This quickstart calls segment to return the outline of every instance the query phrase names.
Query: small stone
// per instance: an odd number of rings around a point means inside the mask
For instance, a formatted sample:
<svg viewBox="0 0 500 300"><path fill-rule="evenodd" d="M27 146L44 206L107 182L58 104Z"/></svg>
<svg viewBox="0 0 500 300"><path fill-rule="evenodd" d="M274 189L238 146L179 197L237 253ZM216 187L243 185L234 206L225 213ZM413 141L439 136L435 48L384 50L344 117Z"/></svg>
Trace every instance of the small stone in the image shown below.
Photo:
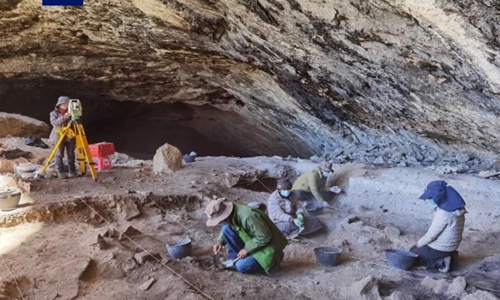
<svg viewBox="0 0 500 300"><path fill-rule="evenodd" d="M155 278L152 278L150 279L139 286L139 290L144 291L150 290L148 289L154 284L156 280Z"/></svg>
<svg viewBox="0 0 500 300"><path fill-rule="evenodd" d="M121 201L117 203L117 210L122 220L130 220L141 215L141 213L136 204L132 199L126 199L123 201Z"/></svg>
<svg viewBox="0 0 500 300"><path fill-rule="evenodd" d="M359 297L363 298L365 297L369 299L381 299L378 289L378 280L372 276L371 275L363 279L354 283L350 288L352 293L355 297Z"/></svg>
<svg viewBox="0 0 500 300"><path fill-rule="evenodd" d="M123 240L128 238L125 237L134 238L132 237L142 236L143 234L142 232L134 228L133 226L129 226L124 232L120 234L119 240Z"/></svg>
<svg viewBox="0 0 500 300"><path fill-rule="evenodd" d="M495 176L500 175L500 172L488 171L480 171L478 174L479 177L485 178L489 178Z"/></svg>
<svg viewBox="0 0 500 300"><path fill-rule="evenodd" d="M143 251L144 252L136 253L134 256L135 260L140 264L142 265L143 264L147 261L155 261L155 260L160 258L159 254L155 252L151 252Z"/></svg>
<svg viewBox="0 0 500 300"><path fill-rule="evenodd" d="M465 163L469 161L470 160L470 156L468 154L464 153L458 153L455 158L458 163Z"/></svg>
<svg viewBox="0 0 500 300"><path fill-rule="evenodd" d="M375 164L384 164L385 162L382 156L380 156L376 158L373 162Z"/></svg>
<svg viewBox="0 0 500 300"><path fill-rule="evenodd" d="M484 291L479 290L471 294L470 294L465 297L461 299L463 300L498 300L498 298L496 297L491 293Z"/></svg>
<svg viewBox="0 0 500 300"><path fill-rule="evenodd" d="M451 284L449 286L445 294L448 298L455 298L453 297L459 298L465 293L465 289L467 284L465 278L460 276L460 277L455 278Z"/></svg>
<svg viewBox="0 0 500 300"><path fill-rule="evenodd" d="M340 223L342 227L346 228L349 224L353 223L358 222L360 221L359 217L355 215L349 215L349 216L343 219Z"/></svg>
<svg viewBox="0 0 500 300"><path fill-rule="evenodd" d="M392 226L387 226L384 228L384 232L389 236L392 237L396 237L400 235L400 230Z"/></svg>
<svg viewBox="0 0 500 300"><path fill-rule="evenodd" d="M399 291L396 291L392 293L388 300L413 300L415 299L413 295L408 293L408 292L403 293Z"/></svg>
<svg viewBox="0 0 500 300"><path fill-rule="evenodd" d="M403 157L403 153L399 152L394 153L391 157L391 160L395 163L400 163Z"/></svg>
<svg viewBox="0 0 500 300"><path fill-rule="evenodd" d="M99 247L100 250L105 250L111 247L111 246L99 233L97 236L97 243Z"/></svg>
<svg viewBox="0 0 500 300"><path fill-rule="evenodd" d="M368 237L362 236L358 238L358 243L363 244L368 244L372 243L372 239Z"/></svg>
<svg viewBox="0 0 500 300"><path fill-rule="evenodd" d="M407 166L406 162L403 161L401 162L396 166L401 167L407 167Z"/></svg>

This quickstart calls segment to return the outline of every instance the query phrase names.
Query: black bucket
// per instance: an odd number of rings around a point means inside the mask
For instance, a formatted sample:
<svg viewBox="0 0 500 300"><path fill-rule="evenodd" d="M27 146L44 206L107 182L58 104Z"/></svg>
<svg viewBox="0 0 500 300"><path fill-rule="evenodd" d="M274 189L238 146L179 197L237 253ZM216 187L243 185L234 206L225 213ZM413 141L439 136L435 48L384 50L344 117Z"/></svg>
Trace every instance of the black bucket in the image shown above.
<svg viewBox="0 0 500 300"><path fill-rule="evenodd" d="M185 257L190 256L192 252L192 247L190 237L189 239L188 237L181 240L176 243L171 245L167 244L167 250L170 255L172 258L177 259L181 259Z"/></svg>
<svg viewBox="0 0 500 300"><path fill-rule="evenodd" d="M386 258L389 265L395 268L401 269L404 270L408 270L411 268L415 261L418 256L417 254L401 249L387 249L386 251L385 249Z"/></svg>
<svg viewBox="0 0 500 300"><path fill-rule="evenodd" d="M320 265L322 265L328 267L334 266L338 264L342 251L340 248L333 246L329 247L323 247L315 248L314 251L316 258Z"/></svg>

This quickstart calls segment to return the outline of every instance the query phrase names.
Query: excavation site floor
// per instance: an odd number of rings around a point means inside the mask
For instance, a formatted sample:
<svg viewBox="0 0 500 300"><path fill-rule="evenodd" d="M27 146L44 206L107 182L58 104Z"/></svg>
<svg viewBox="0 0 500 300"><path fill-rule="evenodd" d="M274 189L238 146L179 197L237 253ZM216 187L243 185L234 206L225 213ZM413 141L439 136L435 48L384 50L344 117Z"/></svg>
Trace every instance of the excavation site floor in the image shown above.
<svg viewBox="0 0 500 300"><path fill-rule="evenodd" d="M339 210L327 210L317 213L324 227L323 232L290 242L285 251L285 258L280 268L267 275L245 275L222 269L212 260L212 248L219 228L207 227L203 210L208 198L223 197L242 204L254 201L267 202L274 180L285 176L292 177L314 168L318 162L276 157L233 158L223 157L203 157L170 175L154 175L149 161L114 168L100 172L98 182L87 176L67 180L49 179L25 181L4 179L0 184L10 182L25 191L20 207L12 211L0 212L0 299L289 299L493 299L500 296L500 247L499 210L500 188L496 181L465 175L439 175L431 170L412 168L383 168L357 164L336 165L336 171L327 184L342 187L340 195L331 194L330 204ZM433 270L413 269L405 271L390 267L385 260L385 249L409 248L425 233L432 219L432 206L418 199L428 182L437 179L444 179L458 190L467 202L466 227L461 245L459 266L446 275ZM313 248L331 245L342 248L341 262L335 267L324 267L317 264ZM186 237L192 238L193 255L180 260L173 260L164 247Z"/></svg>

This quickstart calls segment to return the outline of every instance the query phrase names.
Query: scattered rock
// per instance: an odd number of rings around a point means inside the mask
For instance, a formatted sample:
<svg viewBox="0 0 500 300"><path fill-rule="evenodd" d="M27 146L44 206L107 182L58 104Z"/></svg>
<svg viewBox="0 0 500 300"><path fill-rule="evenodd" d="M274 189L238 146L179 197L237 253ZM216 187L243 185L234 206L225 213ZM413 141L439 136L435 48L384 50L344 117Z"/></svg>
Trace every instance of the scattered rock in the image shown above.
<svg viewBox="0 0 500 300"><path fill-rule="evenodd" d="M358 239L358 243L363 244L369 244L373 242L374 241L370 238L365 236L360 236Z"/></svg>
<svg viewBox="0 0 500 300"><path fill-rule="evenodd" d="M132 237L142 236L143 234L142 232L136 229L132 226L129 226L124 232L120 234L119 240L123 240L127 238L125 237L134 238Z"/></svg>
<svg viewBox="0 0 500 300"><path fill-rule="evenodd" d="M118 231L113 228L109 228L103 235L103 237L114 238L118 238L120 234Z"/></svg>
<svg viewBox="0 0 500 300"><path fill-rule="evenodd" d="M468 154L464 153L458 153L455 158L458 163L465 163L469 161L470 160L470 156Z"/></svg>
<svg viewBox="0 0 500 300"><path fill-rule="evenodd" d="M154 252L142 251L144 252L136 253L134 256L135 260L140 264L142 265L143 264L147 261L155 261L155 257L157 259L161 259L160 255L158 253Z"/></svg>
<svg viewBox="0 0 500 300"><path fill-rule="evenodd" d="M41 138L47 137L50 133L51 129L49 125L41 121L28 117L17 114L13 114L2 112L0 112L0 138L9 136L24 137L33 136Z"/></svg>
<svg viewBox="0 0 500 300"><path fill-rule="evenodd" d="M20 174L25 173L32 173L36 171L39 167L41 167L42 166L30 163L22 163L18 165L15 168L16 173Z"/></svg>
<svg viewBox="0 0 500 300"><path fill-rule="evenodd" d="M110 248L111 246L99 233L97 236L97 243L99 247L100 250L105 250Z"/></svg>
<svg viewBox="0 0 500 300"><path fill-rule="evenodd" d="M142 291L146 291L149 290L150 287L154 284L156 280L155 278L152 278L150 279L139 286L138 289Z"/></svg>
<svg viewBox="0 0 500 300"><path fill-rule="evenodd" d="M400 163L402 161L403 157L403 153L399 152L394 153L391 157L391 161L394 163Z"/></svg>
<svg viewBox="0 0 500 300"><path fill-rule="evenodd" d="M388 300L413 300L415 299L413 295L406 292L403 295L403 293L399 291L396 291L392 293Z"/></svg>
<svg viewBox="0 0 500 300"><path fill-rule="evenodd" d="M380 156L376 158L373 162L375 164L384 164L385 162L382 156Z"/></svg>
<svg viewBox="0 0 500 300"><path fill-rule="evenodd" d="M158 174L166 174L174 172L181 169L183 160L181 151L177 148L167 143L157 149L156 153L153 159L153 171Z"/></svg>
<svg viewBox="0 0 500 300"><path fill-rule="evenodd" d="M407 166L406 162L403 161L401 162L396 166L401 167L407 167Z"/></svg>
<svg viewBox="0 0 500 300"><path fill-rule="evenodd" d="M472 294L467 295L466 297L462 298L462 300L498 300L498 298L496 297L491 293L484 291L477 291Z"/></svg>
<svg viewBox="0 0 500 300"><path fill-rule="evenodd" d="M356 297L361 297L366 298L371 300L380 299L381 299L378 288L378 280L372 276L371 275L361 280L356 282L352 285L350 289L352 294Z"/></svg>
<svg viewBox="0 0 500 300"><path fill-rule="evenodd" d="M449 283L444 279L436 280L428 276L426 276L422 281L422 285L430 289L436 294L442 294L446 292L449 286Z"/></svg>
<svg viewBox="0 0 500 300"><path fill-rule="evenodd" d="M400 230L392 226L387 226L384 228L384 232L389 236L392 237L396 237L400 235Z"/></svg>
<svg viewBox="0 0 500 300"><path fill-rule="evenodd" d="M136 204L132 199L127 199L120 201L117 203L117 207L118 215L120 216L122 220L127 220L127 221L136 217L140 216L141 213Z"/></svg>
<svg viewBox="0 0 500 300"><path fill-rule="evenodd" d="M478 174L478 176L484 178L488 178L500 175L500 172L492 171L480 171Z"/></svg>
<svg viewBox="0 0 500 300"><path fill-rule="evenodd" d="M354 215L349 215L349 216L343 219L340 223L340 225L344 228L346 228L349 224L357 222L361 221L360 220L360 218L358 216Z"/></svg>
<svg viewBox="0 0 500 300"><path fill-rule="evenodd" d="M449 286L445 294L445 296L450 297L448 298L456 297L460 297L465 293L465 289L467 284L465 278L463 277L458 277L453 280L453 281Z"/></svg>
<svg viewBox="0 0 500 300"><path fill-rule="evenodd" d="M73 260L60 267L56 268L52 271L54 272L53 276L61 279L54 284L53 288L57 291L60 296L60 299L74 299L78 297L79 291L79 281L82 276L89 266L92 260L88 257L81 257Z"/></svg>

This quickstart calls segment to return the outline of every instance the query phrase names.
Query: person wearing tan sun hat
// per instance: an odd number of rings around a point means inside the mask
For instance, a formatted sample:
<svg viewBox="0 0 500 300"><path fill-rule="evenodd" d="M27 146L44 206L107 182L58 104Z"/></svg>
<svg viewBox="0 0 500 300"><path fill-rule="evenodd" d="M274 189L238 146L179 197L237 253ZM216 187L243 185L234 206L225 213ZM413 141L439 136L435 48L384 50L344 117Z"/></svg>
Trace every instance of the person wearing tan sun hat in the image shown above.
<svg viewBox="0 0 500 300"><path fill-rule="evenodd" d="M229 258L233 259L240 258L235 264L236 270L242 273L249 273L261 271L269 272L274 267L280 264L283 258L283 250L287 244L287 239L270 219L261 210L252 208L246 205L234 203L223 198L220 198L215 200L211 200L206 207L205 212L208 217L206 224L208 226L215 226L221 224L222 228L216 243L213 248L215 254L219 253L224 246L227 246Z"/></svg>

